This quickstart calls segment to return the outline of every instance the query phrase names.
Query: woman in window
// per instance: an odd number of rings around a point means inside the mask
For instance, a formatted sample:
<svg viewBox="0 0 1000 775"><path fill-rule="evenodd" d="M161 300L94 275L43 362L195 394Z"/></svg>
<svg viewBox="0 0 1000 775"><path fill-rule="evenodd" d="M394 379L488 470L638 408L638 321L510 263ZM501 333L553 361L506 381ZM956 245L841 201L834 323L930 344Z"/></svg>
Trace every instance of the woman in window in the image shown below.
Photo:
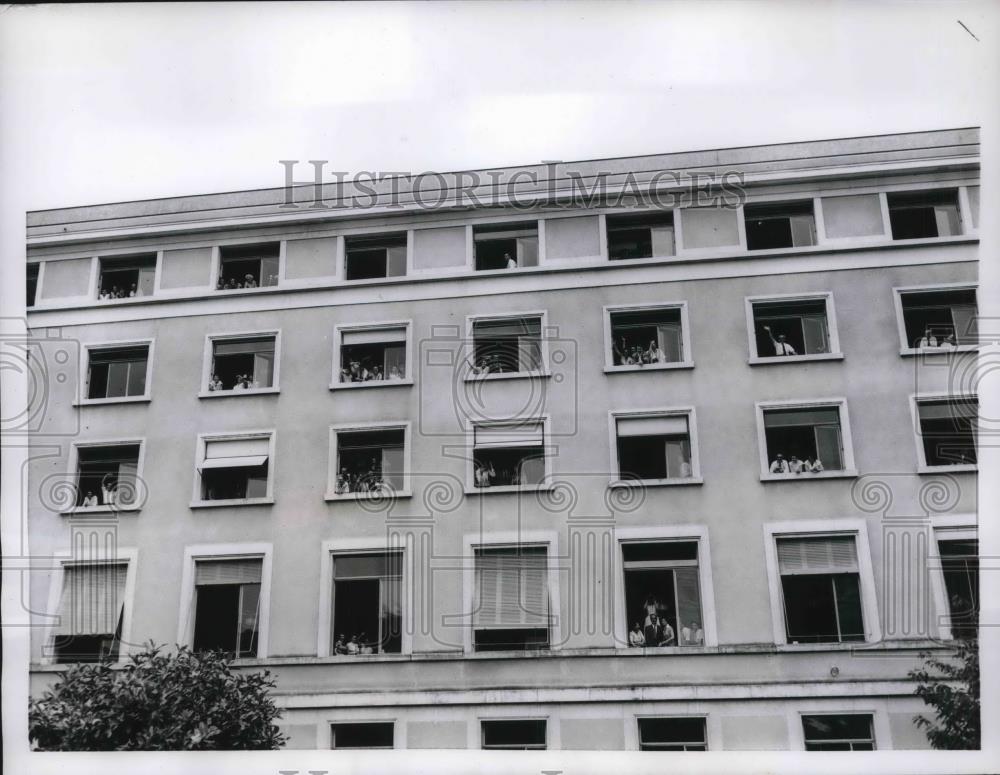
<svg viewBox="0 0 1000 775"><path fill-rule="evenodd" d="M632 629L629 634L629 647L641 647L645 646L645 639L639 622L635 622Z"/></svg>

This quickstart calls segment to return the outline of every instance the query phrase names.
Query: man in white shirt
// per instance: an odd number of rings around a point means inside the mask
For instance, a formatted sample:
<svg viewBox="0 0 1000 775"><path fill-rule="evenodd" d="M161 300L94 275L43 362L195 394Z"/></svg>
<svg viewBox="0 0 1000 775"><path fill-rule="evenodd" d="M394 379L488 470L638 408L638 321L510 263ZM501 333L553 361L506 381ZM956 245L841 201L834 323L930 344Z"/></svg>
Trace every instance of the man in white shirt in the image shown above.
<svg viewBox="0 0 1000 775"><path fill-rule="evenodd" d="M938 347L938 340L933 334L930 326L927 326L925 330L924 335L918 342L917 348Z"/></svg>
<svg viewBox="0 0 1000 775"><path fill-rule="evenodd" d="M787 463L788 473L798 474L802 473L804 466L803 462L798 459L795 455L792 455Z"/></svg>
<svg viewBox="0 0 1000 775"><path fill-rule="evenodd" d="M693 621L682 628L681 635L682 638L681 645L703 645L704 641L704 634L702 629L697 621Z"/></svg>
<svg viewBox="0 0 1000 775"><path fill-rule="evenodd" d="M793 346L786 342L786 338L784 334L780 334L775 338L769 326L764 326L764 330L767 331L768 335L771 340L776 356L793 356L798 354Z"/></svg>
<svg viewBox="0 0 1000 775"><path fill-rule="evenodd" d="M771 464L769 470L770 473L788 473L789 471L788 463L784 458L783 454L778 453L775 460Z"/></svg>
<svg viewBox="0 0 1000 775"><path fill-rule="evenodd" d="M92 491L88 491L83 501L82 506L86 508L98 506L97 497Z"/></svg>

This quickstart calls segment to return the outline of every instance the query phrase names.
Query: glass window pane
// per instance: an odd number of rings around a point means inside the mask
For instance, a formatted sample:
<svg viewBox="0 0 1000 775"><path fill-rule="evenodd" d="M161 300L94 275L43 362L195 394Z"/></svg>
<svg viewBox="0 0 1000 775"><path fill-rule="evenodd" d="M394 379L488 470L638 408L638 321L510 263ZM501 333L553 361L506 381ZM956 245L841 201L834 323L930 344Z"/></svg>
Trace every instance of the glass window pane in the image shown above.
<svg viewBox="0 0 1000 775"><path fill-rule="evenodd" d="M108 378L107 397L121 397L126 395L127 387L129 366L127 362L118 361L109 364L108 373Z"/></svg>

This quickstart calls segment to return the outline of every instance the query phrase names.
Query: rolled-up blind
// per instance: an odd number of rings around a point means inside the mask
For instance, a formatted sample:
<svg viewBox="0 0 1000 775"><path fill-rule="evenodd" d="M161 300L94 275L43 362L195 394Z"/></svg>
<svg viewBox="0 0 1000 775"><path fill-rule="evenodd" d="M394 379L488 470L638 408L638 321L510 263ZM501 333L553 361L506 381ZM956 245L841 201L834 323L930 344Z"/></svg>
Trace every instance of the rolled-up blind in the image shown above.
<svg viewBox="0 0 1000 775"><path fill-rule="evenodd" d="M205 459L222 458L268 456L269 438L262 437L260 438L213 440L206 441Z"/></svg>
<svg viewBox="0 0 1000 775"><path fill-rule="evenodd" d="M55 629L55 635L114 635L123 610L127 563L109 564L70 565L65 567L63 587L59 608L59 622Z"/></svg>
<svg viewBox="0 0 1000 775"><path fill-rule="evenodd" d="M543 424L539 422L517 425L479 426L475 427L475 446L479 448L486 447L502 447L543 446Z"/></svg>
<svg viewBox="0 0 1000 775"><path fill-rule="evenodd" d="M399 328L383 328L342 331L342 344L348 346L362 344L376 344L396 342L405 342L406 336L406 330L403 326Z"/></svg>
<svg viewBox="0 0 1000 775"><path fill-rule="evenodd" d="M921 420L950 419L964 418L969 419L976 419L978 415L978 401L972 398L949 401L931 402L922 402L918 404L918 409Z"/></svg>
<svg viewBox="0 0 1000 775"><path fill-rule="evenodd" d="M491 628L502 629L520 627L546 627L548 623L548 594L546 552L544 548L528 548L478 551L475 558L476 581L475 585L474 624L476 628Z"/></svg>
<svg viewBox="0 0 1000 775"><path fill-rule="evenodd" d="M687 417L682 415L672 416L624 418L617 419L617 433L619 437L639 436L678 435L688 435L688 424Z"/></svg>
<svg viewBox="0 0 1000 775"><path fill-rule="evenodd" d="M835 424L839 425L839 410L833 406L829 408L781 410L769 410L764 413L764 424L766 428L785 427L796 427Z"/></svg>
<svg viewBox="0 0 1000 775"><path fill-rule="evenodd" d="M214 355L221 356L247 354L253 354L265 352L273 353L275 341L273 337L266 337L264 338L244 339L229 341L216 341L214 344Z"/></svg>
<svg viewBox="0 0 1000 775"><path fill-rule="evenodd" d="M474 337L511 336L540 335L540 318L519 318L517 319L493 321L474 321L473 326Z"/></svg>
<svg viewBox="0 0 1000 775"><path fill-rule="evenodd" d="M777 547L779 570L780 574L857 572L858 567L854 536L827 536L818 537L778 539Z"/></svg>
<svg viewBox="0 0 1000 775"><path fill-rule="evenodd" d="M199 586L208 585L239 584L261 583L262 560L258 558L240 558L228 560L201 560L196 563L196 571L195 584Z"/></svg>

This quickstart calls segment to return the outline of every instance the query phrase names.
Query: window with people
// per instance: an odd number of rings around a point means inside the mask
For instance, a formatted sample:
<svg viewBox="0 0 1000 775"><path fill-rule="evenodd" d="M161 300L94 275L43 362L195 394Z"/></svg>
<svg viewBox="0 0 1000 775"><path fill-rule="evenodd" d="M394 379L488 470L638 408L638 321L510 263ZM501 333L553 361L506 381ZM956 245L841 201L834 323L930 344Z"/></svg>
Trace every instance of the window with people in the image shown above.
<svg viewBox="0 0 1000 775"><path fill-rule="evenodd" d="M157 259L156 254L138 256L107 258L99 258L100 266L98 289L98 300L109 300L152 296L154 292L154 285Z"/></svg>
<svg viewBox="0 0 1000 775"><path fill-rule="evenodd" d="M977 464L976 426L978 419L978 399L974 396L938 399L917 399L917 408L924 466L932 467Z"/></svg>
<svg viewBox="0 0 1000 775"><path fill-rule="evenodd" d="M546 547L520 545L505 547L475 547L475 582L473 604L473 647L477 651L539 650L549 648L550 607Z"/></svg>
<svg viewBox="0 0 1000 775"><path fill-rule="evenodd" d="M213 338L211 344L212 349L209 379L207 390L211 392L246 391L274 388L276 335L259 336Z"/></svg>
<svg viewBox="0 0 1000 775"><path fill-rule="evenodd" d="M802 407L763 410L763 421L768 463L768 473L772 475L806 475L845 470L840 408L836 406Z"/></svg>
<svg viewBox="0 0 1000 775"><path fill-rule="evenodd" d="M610 323L612 364L617 367L642 367L684 362L685 358L682 325L682 313L680 307L667 307L658 309L610 311Z"/></svg>
<svg viewBox="0 0 1000 775"><path fill-rule="evenodd" d="M57 619L52 632L51 648L55 663L92 662L118 659L122 636L127 563L107 562L67 564L63 566L63 584L58 606Z"/></svg>
<svg viewBox="0 0 1000 775"><path fill-rule="evenodd" d="M277 286L279 277L280 253L280 243L267 243L265 244L226 246L220 248L219 272L216 290L241 290Z"/></svg>
<svg viewBox="0 0 1000 775"><path fill-rule="evenodd" d="M483 377L498 374L533 373L537 374L544 371L541 334L542 320L541 315L491 320L474 320L472 324L473 349L470 375Z"/></svg>
<svg viewBox="0 0 1000 775"><path fill-rule="evenodd" d="M200 496L203 501L264 499L269 495L269 474L270 438L265 436L209 439L204 441L203 457L198 466L200 482Z"/></svg>
<svg viewBox="0 0 1000 775"><path fill-rule="evenodd" d="M394 381L407 380L406 346L407 332L405 327L383 327L368 329L352 329L340 331L340 355L339 382L343 384Z"/></svg>
<svg viewBox="0 0 1000 775"><path fill-rule="evenodd" d="M400 492L404 489L405 429L401 428L340 431L336 431L336 477L333 495L339 495L379 493L388 490Z"/></svg>
<svg viewBox="0 0 1000 775"><path fill-rule="evenodd" d="M114 347L96 347L88 348L87 398L91 400L134 397L143 396L146 391L146 385L149 350L148 344Z"/></svg>
<svg viewBox="0 0 1000 775"><path fill-rule="evenodd" d="M195 565L195 612L193 646L194 651L219 651L233 658L256 657L258 652L262 566L262 558L249 558L213 560L198 560Z"/></svg>
<svg viewBox="0 0 1000 775"><path fill-rule="evenodd" d="M545 475L544 424L540 421L527 421L522 423L482 424L473 427L473 486L477 489L485 489L493 487L523 487L541 484Z"/></svg>
<svg viewBox="0 0 1000 775"><path fill-rule="evenodd" d="M349 281L406 276L407 266L407 233L385 234L366 236L345 236L345 279Z"/></svg>
<svg viewBox="0 0 1000 775"><path fill-rule="evenodd" d="M831 352L830 330L826 299L821 298L783 301L754 301L752 305L756 351L756 357L763 358L826 354Z"/></svg>
<svg viewBox="0 0 1000 775"><path fill-rule="evenodd" d="M952 637L971 639L978 637L979 605L979 571L978 540L974 538L939 538L937 542L946 594L950 629Z"/></svg>
<svg viewBox="0 0 1000 775"><path fill-rule="evenodd" d="M776 249L816 245L816 229L812 200L773 204L747 204L744 208L744 218L747 246L748 250Z"/></svg>
<svg viewBox="0 0 1000 775"><path fill-rule="evenodd" d="M140 452L140 444L91 445L77 448L78 461L76 506L84 508L113 507L131 507L137 505L137 478Z"/></svg>
<svg viewBox="0 0 1000 775"><path fill-rule="evenodd" d="M538 265L538 253L539 243L537 222L475 226L473 232L475 270L479 271L488 270L513 269Z"/></svg>
<svg viewBox="0 0 1000 775"><path fill-rule="evenodd" d="M400 653L402 626L402 593L401 588L403 556L400 552L333 555L333 610L332 625L333 641L332 654L351 656L374 654Z"/></svg>
<svg viewBox="0 0 1000 775"><path fill-rule="evenodd" d="M893 240L929 238L956 236L962 233L961 219L957 191L953 189L897 193L891 192L886 195Z"/></svg>
<svg viewBox="0 0 1000 775"><path fill-rule="evenodd" d="M623 260L674 256L675 252L675 243L673 215L670 210L636 215L607 215L606 221L609 260Z"/></svg>
<svg viewBox="0 0 1000 775"><path fill-rule="evenodd" d="M618 467L618 476L621 481L648 481L692 478L696 474L693 467L692 446L688 414L678 414L620 417L615 418Z"/></svg>
<svg viewBox="0 0 1000 775"><path fill-rule="evenodd" d="M906 340L903 347L912 349L947 351L963 345L974 345L978 343L978 331L977 292L975 288L910 291L900 292L900 301Z"/></svg>
<svg viewBox="0 0 1000 775"><path fill-rule="evenodd" d="M702 617L699 577L699 554L697 541L628 542L622 545L626 612L631 627L628 637L628 647L704 646L705 638Z"/></svg>

